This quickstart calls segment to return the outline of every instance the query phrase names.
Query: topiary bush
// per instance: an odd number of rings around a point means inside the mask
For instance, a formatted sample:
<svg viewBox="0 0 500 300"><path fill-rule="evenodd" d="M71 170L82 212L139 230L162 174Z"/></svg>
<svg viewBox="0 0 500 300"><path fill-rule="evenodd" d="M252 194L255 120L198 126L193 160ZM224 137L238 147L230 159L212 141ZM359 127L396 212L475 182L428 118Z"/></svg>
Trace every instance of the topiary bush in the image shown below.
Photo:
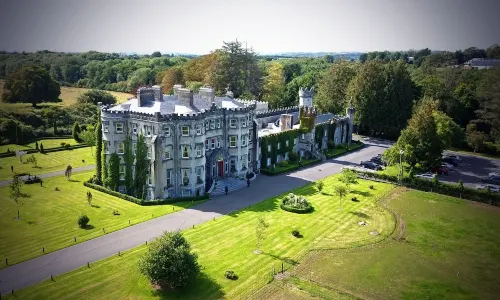
<svg viewBox="0 0 500 300"><path fill-rule="evenodd" d="M70 147L71 145L68 143L67 142L64 146L65 149L66 147L66 149Z"/></svg>
<svg viewBox="0 0 500 300"><path fill-rule="evenodd" d="M67 144L65 142L61 142L60 145L62 147L63 147Z"/></svg>
<svg viewBox="0 0 500 300"><path fill-rule="evenodd" d="M298 154L296 152L292 151L288 154L289 160L289 161L294 162L296 162L298 159Z"/></svg>
<svg viewBox="0 0 500 300"><path fill-rule="evenodd" d="M164 289L176 289L184 287L196 278L200 270L196 254L191 252L190 245L180 232L166 232L150 243L148 250L141 258L139 262L139 268L141 272L148 277L151 283L158 285Z"/></svg>
<svg viewBox="0 0 500 300"><path fill-rule="evenodd" d="M78 218L78 224L80 228L86 228L90 220L89 219L87 215L83 215Z"/></svg>
<svg viewBox="0 0 500 300"><path fill-rule="evenodd" d="M298 238L302 236L298 230L296 229L295 229L291 231L292 236L293 236Z"/></svg>
<svg viewBox="0 0 500 300"><path fill-rule="evenodd" d="M283 210L290 212L297 213L308 213L312 211L313 209L312 205L302 196L293 194L294 193L290 193L290 194L284 197L280 206Z"/></svg>
<svg viewBox="0 0 500 300"><path fill-rule="evenodd" d="M238 279L238 277L235 272L231 270L227 270L224 275L226 279L234 280Z"/></svg>
<svg viewBox="0 0 500 300"><path fill-rule="evenodd" d="M284 167L288 166L289 162L288 164L288 161L284 160L279 163L278 164L279 166Z"/></svg>

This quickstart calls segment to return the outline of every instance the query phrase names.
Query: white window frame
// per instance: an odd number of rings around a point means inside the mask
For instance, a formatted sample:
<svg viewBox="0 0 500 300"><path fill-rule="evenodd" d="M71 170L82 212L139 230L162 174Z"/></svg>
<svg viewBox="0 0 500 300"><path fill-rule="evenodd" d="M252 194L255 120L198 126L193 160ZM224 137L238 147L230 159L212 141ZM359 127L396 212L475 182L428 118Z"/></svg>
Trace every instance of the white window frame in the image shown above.
<svg viewBox="0 0 500 300"><path fill-rule="evenodd" d="M170 127L166 126L164 129L165 131L165 135L168 137L170 137L171 133L170 131Z"/></svg>
<svg viewBox="0 0 500 300"><path fill-rule="evenodd" d="M125 180L125 174L126 166L124 165L120 165L119 168L119 179L121 180Z"/></svg>
<svg viewBox="0 0 500 300"><path fill-rule="evenodd" d="M132 130L133 134L137 134L137 124L133 123L132 126Z"/></svg>
<svg viewBox="0 0 500 300"><path fill-rule="evenodd" d="M245 117L243 120L242 118L242 127L246 127L247 126L247 122L245 121L247 121Z"/></svg>
<svg viewBox="0 0 500 300"><path fill-rule="evenodd" d="M148 149L147 147L147 158L150 159L152 158L152 147L151 145L147 145Z"/></svg>
<svg viewBox="0 0 500 300"><path fill-rule="evenodd" d="M150 137L152 134L151 126L147 125L144 125L144 129L145 135L143 136Z"/></svg>
<svg viewBox="0 0 500 300"><path fill-rule="evenodd" d="M122 130L124 130L124 126L123 122L116 122L115 125L115 129L116 133L121 133L125 132ZM119 128L121 125L121 130L119 130Z"/></svg>
<svg viewBox="0 0 500 300"><path fill-rule="evenodd" d="M237 147L237 136L231 136L229 137L230 143L229 143L230 148L234 148Z"/></svg>
<svg viewBox="0 0 500 300"><path fill-rule="evenodd" d="M235 119L230 119L230 128L237 128L237 120Z"/></svg>
<svg viewBox="0 0 500 300"><path fill-rule="evenodd" d="M109 122L104 122L103 125L103 132L107 133L108 131L109 133Z"/></svg>
<svg viewBox="0 0 500 300"><path fill-rule="evenodd" d="M189 149L187 145L183 145L182 148L183 146L182 151L182 158L189 158ZM184 155L187 153L187 156Z"/></svg>
<svg viewBox="0 0 500 300"><path fill-rule="evenodd" d="M172 169L167 169L167 187L173 186L172 181Z"/></svg>
<svg viewBox="0 0 500 300"><path fill-rule="evenodd" d="M202 168L198 168L196 171L197 179L197 183L202 182L203 182L202 175L203 175Z"/></svg>
<svg viewBox="0 0 500 300"><path fill-rule="evenodd" d="M208 131L209 129L209 123L208 119L205 123L205 130Z"/></svg>
<svg viewBox="0 0 500 300"><path fill-rule="evenodd" d="M165 160L167 160L171 159L170 152L169 148L165 147L164 156L165 154Z"/></svg>
<svg viewBox="0 0 500 300"><path fill-rule="evenodd" d="M196 133L197 135L201 135L202 134L201 125L197 124L199 125L196 125Z"/></svg>
<svg viewBox="0 0 500 300"><path fill-rule="evenodd" d="M303 132L301 135L301 139L304 140L305 140L305 135Z"/></svg>
<svg viewBox="0 0 500 300"><path fill-rule="evenodd" d="M119 142L118 145L117 150L117 154L124 154L124 142Z"/></svg>
<svg viewBox="0 0 500 300"><path fill-rule="evenodd" d="M190 130L189 126L182 126L181 128L181 132L182 136L189 136L189 132ZM185 133L185 130L187 130L187 133Z"/></svg>
<svg viewBox="0 0 500 300"><path fill-rule="evenodd" d="M269 144L267 148L269 149L267 149L269 153L270 151L271 153L271 145L270 146Z"/></svg>
<svg viewBox="0 0 500 300"><path fill-rule="evenodd" d="M266 166L269 167L271 164L271 159L272 158L268 157L266 162Z"/></svg>
<svg viewBox="0 0 500 300"><path fill-rule="evenodd" d="M215 129L216 128L215 124L215 120L213 119L211 120L210 121L210 129Z"/></svg>
<svg viewBox="0 0 500 300"><path fill-rule="evenodd" d="M201 148L198 144L196 147L196 157L202 157L202 146Z"/></svg>

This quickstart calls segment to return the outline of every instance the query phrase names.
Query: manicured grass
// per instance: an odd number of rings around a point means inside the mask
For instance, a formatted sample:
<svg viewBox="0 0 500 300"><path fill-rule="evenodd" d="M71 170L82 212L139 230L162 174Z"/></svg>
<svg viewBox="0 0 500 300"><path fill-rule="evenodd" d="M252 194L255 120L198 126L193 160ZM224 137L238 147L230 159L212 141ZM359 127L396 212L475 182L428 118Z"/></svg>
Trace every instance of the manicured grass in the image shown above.
<svg viewBox="0 0 500 300"><path fill-rule="evenodd" d="M44 180L42 188L39 184L23 185L22 191L32 196L24 200L24 204L20 208L21 220L14 219L17 215L17 206L9 197L9 186L0 188L0 230L0 260L8 259L10 265L15 263L42 255L42 247L45 247L45 252L51 252L74 244L74 237L80 242L98 237L103 235L102 227L109 233L128 226L128 220L135 224L173 212L173 206L177 212L185 207L190 206L191 202L157 206L140 206L124 200L84 187L82 182L90 178L95 172L85 172L72 175L72 180L68 181L62 176ZM78 216L87 214L90 219L91 229L80 229L77 224ZM91 191L93 197L92 206L89 206L86 197L86 191ZM113 210L118 210L120 215L113 215ZM1 263L0 268L5 267L5 263ZM59 187L60 191L55 191L55 187Z"/></svg>
<svg viewBox="0 0 500 300"><path fill-rule="evenodd" d="M299 161L295 162L288 161L287 165L286 166L278 164L276 164L276 166L274 170L271 168L264 168L264 171L269 173L278 174L294 170L300 167L298 162ZM306 166L320 161L320 159L312 158L314 159L307 159L303 158L301 162L301 166Z"/></svg>
<svg viewBox="0 0 500 300"><path fill-rule="evenodd" d="M500 294L500 280L498 276L500 268L500 231L500 209L492 206L477 204L435 194L399 188L388 203L403 220L399 222L397 239L390 239L377 245L344 251L320 251L310 253L294 271L293 276L307 282L314 282L314 287L349 293L362 299L497 299ZM290 280L282 293L277 287L266 287L278 298L293 289L294 283ZM277 282L270 285L281 284Z"/></svg>
<svg viewBox="0 0 500 300"><path fill-rule="evenodd" d="M364 146L364 144L360 143L351 143L348 147L348 151L346 151L345 146L346 145L343 145L340 147L333 148L324 150L323 153L327 158L332 158L353 150L360 148Z"/></svg>
<svg viewBox="0 0 500 300"><path fill-rule="evenodd" d="M284 211L279 208L281 197L275 197L237 212L195 227L183 232L198 256L203 269L200 277L182 292L158 292L153 289L144 276L139 273L137 266L138 259L148 246L141 246L125 253L121 257L115 256L93 264L90 268L83 268L55 278L55 282L47 281L23 290L16 291L16 296L25 299L152 299L160 298L165 299L191 299L246 298L270 281L272 268L280 269L282 262L287 268L312 249L324 249L350 247L373 243L384 239L393 232L395 223L391 214L376 205L376 200L394 187L386 184L363 181L352 187L354 191L343 202L343 209L339 211L339 199L331 195L334 184L338 184L338 180L335 176L325 179L324 194L318 194L313 185L307 185L292 192L303 195L313 204L315 211L309 214L296 214ZM264 216L270 226L262 245L262 254L253 254L256 247L255 227L260 216ZM224 271L232 269L240 277L235 282L224 278ZM290 234L295 227L304 237L296 238ZM366 220L368 225L364 227L358 225L359 220ZM381 235L373 236L368 233L376 229ZM349 201L354 194L360 202ZM369 189L369 185L374 185L374 190Z"/></svg>
<svg viewBox="0 0 500 300"><path fill-rule="evenodd" d="M91 165L95 165L95 147L92 148L93 156L89 147L53 152L45 154L38 153L28 154L23 157L23 162L26 162L27 158L33 155L37 158L38 167L34 167L31 163L22 163L18 157L14 156L10 157L0 158L0 180L4 180L11 179L14 174L11 173L10 166L14 166L14 173L28 173L32 175L37 175L54 171L65 170L68 165L70 165L74 168Z"/></svg>
<svg viewBox="0 0 500 300"><path fill-rule="evenodd" d="M67 139L45 139L37 141L38 145L43 144L44 149L47 150L51 148L61 147L61 142L68 143L71 145L75 145L79 144L73 138L69 138ZM8 149L12 151L21 150L36 149L36 142L33 142L25 145L9 144L0 146L0 153L5 153Z"/></svg>
<svg viewBox="0 0 500 300"><path fill-rule="evenodd" d="M61 94L59 98L63 100L63 105L68 106L77 103L77 98L81 95L89 90L89 89L85 88L65 87L61 87ZM121 103L127 101L128 99L129 98L134 96L131 94L119 92L109 91L105 91L111 94L117 99L117 103Z"/></svg>

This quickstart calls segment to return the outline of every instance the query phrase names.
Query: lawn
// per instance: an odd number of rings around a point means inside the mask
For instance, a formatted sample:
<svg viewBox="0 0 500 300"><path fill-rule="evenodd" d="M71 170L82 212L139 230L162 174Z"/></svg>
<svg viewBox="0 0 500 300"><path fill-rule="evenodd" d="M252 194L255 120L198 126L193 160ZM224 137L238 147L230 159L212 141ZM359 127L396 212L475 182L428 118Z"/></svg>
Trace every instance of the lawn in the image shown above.
<svg viewBox="0 0 500 300"><path fill-rule="evenodd" d="M103 235L102 227L109 233L128 226L128 219L134 224L173 212L173 208L177 211L192 204L191 202L158 206L142 206L84 187L82 182L92 176L95 172L84 172L72 175L72 181L68 181L62 176L44 180L43 187L37 184L23 186L22 191L32 196L24 200L24 204L20 207L21 220L14 219L17 214L17 208L15 204L9 197L9 186L0 188L0 226L1 230L0 235L0 256L2 262L7 257L10 265L15 263L42 255L42 247L45 247L45 252L51 252L74 244L74 237L80 242L98 237ZM80 229L77 224L78 217L84 214L88 215L92 229ZM91 191L93 197L92 206L88 205L86 198L86 191ZM113 215L113 210L118 210L120 215ZM1 263L0 268L5 267L5 263ZM55 191L55 187L59 187L60 191Z"/></svg>
<svg viewBox="0 0 500 300"><path fill-rule="evenodd" d="M71 144L72 145L76 145L78 144L73 138L70 138L66 139L45 139L37 141L39 145L42 144L45 150L52 148L60 147L62 142ZM23 150L36 149L36 145L35 142L33 142L25 145L9 144L0 146L0 153L4 153L8 150L13 151L19 150Z"/></svg>
<svg viewBox="0 0 500 300"><path fill-rule="evenodd" d="M338 145L338 146L334 148L330 148L323 151L323 153L327 158L331 158L336 157L347 152L345 148L345 145ZM360 148L364 146L364 144L360 143L351 143L348 147L348 151L351 151Z"/></svg>
<svg viewBox="0 0 500 300"><path fill-rule="evenodd" d="M160 299L192 299L243 298L251 295L269 282L272 278L271 271L280 269L283 262L287 269L312 249L325 249L351 247L378 242L389 236L395 228L395 221L391 214L376 204L377 199L390 192L393 187L387 184L362 181L353 187L354 191L343 204L343 209L339 211L339 198L330 195L333 185L338 183L336 176L325 179L325 194L319 194L311 184L293 191L297 194L303 195L313 204L315 211L310 214L296 214L284 211L279 208L280 197L275 197L242 210L195 227L184 232L186 237L199 257L202 271L198 279L181 292L159 292L154 290L143 275L138 272L137 261L147 246L142 246L123 253L121 257L115 256L93 264L90 268L82 268L55 278L54 282L46 281L34 286L16 292L16 297L24 299ZM261 248L262 254L253 254L256 247L255 227L260 216L264 216L270 226ZM224 279L224 272L229 269L233 269L240 278L235 281ZM290 233L295 227L302 233L302 238L294 238ZM361 220L366 220L368 225L364 227L357 224ZM376 236L368 234L375 229L381 234ZM355 202L349 200L354 195L361 201ZM374 185L374 190L370 189L368 185Z"/></svg>
<svg viewBox="0 0 500 300"><path fill-rule="evenodd" d="M28 154L23 157L23 164L17 156L0 158L0 180L12 179L13 174L10 169L10 165L14 167L14 173L28 173L32 175L37 175L54 171L65 170L68 165L70 165L74 168L83 166L94 165L95 163L95 147L92 148L94 155L92 155L90 147L89 147L53 152L45 154L38 153ZM38 166L36 167L29 163L25 163L27 159L32 155L36 157Z"/></svg>
<svg viewBox="0 0 500 300"><path fill-rule="evenodd" d="M365 299L497 299L500 294L500 279L498 271L500 267L500 231L500 209L496 207L468 202L453 198L419 191L398 189L390 201L390 207L396 211L401 219L396 236L405 239L390 239L377 245L344 251L326 251L310 253L294 271L289 279L282 281L276 281L259 292L255 297L280 298L299 290L313 296L315 290L325 290L332 293L342 293ZM306 288L301 288L300 283L306 283Z"/></svg>
<svg viewBox="0 0 500 300"><path fill-rule="evenodd" d="M299 168L299 162L294 162L288 161L287 160L286 165L281 165L280 163L276 164L275 168L273 171L272 167L266 168L264 168L264 171L267 172L274 174L278 174L294 170L298 168ZM301 166L306 166L320 161L320 159L315 158L311 159L307 159L303 158L301 162Z"/></svg>

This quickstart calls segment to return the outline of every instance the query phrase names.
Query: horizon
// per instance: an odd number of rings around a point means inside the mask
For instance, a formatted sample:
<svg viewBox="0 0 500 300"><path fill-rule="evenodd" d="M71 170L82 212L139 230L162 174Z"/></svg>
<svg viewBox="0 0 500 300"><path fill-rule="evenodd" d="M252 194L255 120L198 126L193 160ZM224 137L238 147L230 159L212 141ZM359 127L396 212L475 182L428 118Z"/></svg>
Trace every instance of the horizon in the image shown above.
<svg viewBox="0 0 500 300"><path fill-rule="evenodd" d="M313 0L308 2L277 0L270 2L259 0L249 3L237 1L226 3L222 0L213 0L208 3L200 0L170 1L151 0L140 4L130 1L109 0L102 3L97 0L79 1L48 0L43 2L27 0L2 0L5 15L0 21L0 26L5 29L0 33L0 51L35 52L44 50L69 53L94 51L103 52L150 54L154 52L203 55L220 48L224 42L238 40L260 55L297 52L308 53L362 53L376 51L404 51L427 48L438 51L451 51L462 50L470 47L485 48L500 43L500 19L495 14L499 5L495 0L485 0L470 2L463 0L442 0L437 3L431 0L414 1L382 0L378 1L360 0L353 1L325 0Z"/></svg>

